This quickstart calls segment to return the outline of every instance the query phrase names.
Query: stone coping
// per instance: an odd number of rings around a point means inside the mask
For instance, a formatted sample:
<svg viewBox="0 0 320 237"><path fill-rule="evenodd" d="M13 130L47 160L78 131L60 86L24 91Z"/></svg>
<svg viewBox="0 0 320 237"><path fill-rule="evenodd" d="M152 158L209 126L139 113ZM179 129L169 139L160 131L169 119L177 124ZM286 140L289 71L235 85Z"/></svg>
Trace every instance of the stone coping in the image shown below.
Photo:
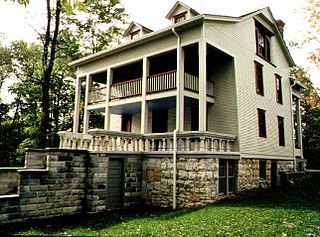
<svg viewBox="0 0 320 237"><path fill-rule="evenodd" d="M18 172L24 172L22 173L32 172L36 172L34 173L38 172L41 172L46 173L44 172L49 172L49 170L47 169L21 169L23 170L18 170Z"/></svg>
<svg viewBox="0 0 320 237"><path fill-rule="evenodd" d="M239 160L240 158L240 153L238 152L224 152L202 151L178 151L176 155L180 157L182 156L188 158L209 158L230 159L235 159ZM104 154L112 156L131 155L140 155L146 157L172 157L173 155L173 151L151 151L147 152L137 151L122 151L124 152L116 151L89 151L90 154Z"/></svg>
<svg viewBox="0 0 320 237"><path fill-rule="evenodd" d="M8 195L0 195L0 199L8 199L19 198L19 195L17 194L10 194Z"/></svg>
<svg viewBox="0 0 320 237"><path fill-rule="evenodd" d="M16 171L26 169L26 167L0 167L0 171Z"/></svg>

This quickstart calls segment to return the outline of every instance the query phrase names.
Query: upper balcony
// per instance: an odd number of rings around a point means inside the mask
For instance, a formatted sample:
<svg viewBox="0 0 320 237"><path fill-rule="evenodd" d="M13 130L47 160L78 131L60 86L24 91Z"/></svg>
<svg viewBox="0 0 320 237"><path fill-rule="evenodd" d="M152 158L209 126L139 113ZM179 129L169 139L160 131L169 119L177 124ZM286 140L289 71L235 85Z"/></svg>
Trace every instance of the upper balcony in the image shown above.
<svg viewBox="0 0 320 237"><path fill-rule="evenodd" d="M147 81L146 94L157 93L176 89L176 69L171 71L165 72L153 75L147 77ZM110 100L118 100L131 97L138 96L142 96L142 78L139 78L130 80L117 83L111 85L110 90ZM99 83L95 83L91 88L90 92L90 96L89 103L94 104L104 102L106 101L106 85ZM184 72L184 86L185 90L197 93L199 92L199 79L197 76ZM213 97L213 82L207 80L207 96Z"/></svg>

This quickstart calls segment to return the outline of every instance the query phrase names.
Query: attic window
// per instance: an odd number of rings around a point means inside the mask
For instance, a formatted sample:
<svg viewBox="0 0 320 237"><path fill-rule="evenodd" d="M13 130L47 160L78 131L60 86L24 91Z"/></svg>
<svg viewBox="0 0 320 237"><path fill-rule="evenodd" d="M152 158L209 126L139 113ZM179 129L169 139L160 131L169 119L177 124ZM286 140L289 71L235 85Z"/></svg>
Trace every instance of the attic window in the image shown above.
<svg viewBox="0 0 320 237"><path fill-rule="evenodd" d="M188 12L184 12L180 14L174 16L174 23L179 23L185 20L186 20L186 13Z"/></svg>
<svg viewBox="0 0 320 237"><path fill-rule="evenodd" d="M132 32L130 35L131 39L136 39L140 36L139 35L140 30L139 30Z"/></svg>
<svg viewBox="0 0 320 237"><path fill-rule="evenodd" d="M267 29L260 23L256 21L255 25L256 37L256 50L258 55L262 57L268 61L270 61L270 38L272 37L272 33Z"/></svg>

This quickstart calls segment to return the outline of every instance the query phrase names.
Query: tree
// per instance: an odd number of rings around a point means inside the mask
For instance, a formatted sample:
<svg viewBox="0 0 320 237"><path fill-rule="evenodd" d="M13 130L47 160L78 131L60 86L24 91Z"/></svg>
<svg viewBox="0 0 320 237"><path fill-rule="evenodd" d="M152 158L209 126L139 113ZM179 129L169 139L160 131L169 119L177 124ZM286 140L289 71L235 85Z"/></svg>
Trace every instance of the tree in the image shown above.
<svg viewBox="0 0 320 237"><path fill-rule="evenodd" d="M302 114L301 118L303 134L303 146L304 156L308 161L308 168L320 168L319 163L320 165L320 97L317 91L310 80L309 75L301 68L295 68L294 71L296 77L306 88L302 90L301 110Z"/></svg>
<svg viewBox="0 0 320 237"><path fill-rule="evenodd" d="M86 12L73 11L71 15L65 15L63 18L63 24L73 29L73 33L79 38L82 47L82 51L87 54L97 52L109 46L123 31L122 26L125 22L126 13L124 9L120 3L120 0L86 0Z"/></svg>
<svg viewBox="0 0 320 237"><path fill-rule="evenodd" d="M320 21L319 23L320 15L320 0L308 0L305 8L306 18L310 26L310 30L309 30L305 40L306 43L312 44L313 48L312 54L311 54L310 58L319 68L320 66Z"/></svg>
<svg viewBox="0 0 320 237"><path fill-rule="evenodd" d="M91 42L90 44L83 43L83 44L87 50L89 44L93 52L108 45L111 41L120 31L119 27L112 26L113 20L115 18L123 22L124 9L119 6L120 0L108 0L110 1L100 0L96 1L92 0L87 0L85 3L80 1L58 0L52 1L46 0L46 7L47 21L45 31L46 32L40 36L43 44L42 53L41 91L41 107L39 133L39 146L42 147L50 146L49 134L51 134L50 113L50 90L52 82L53 73L58 47L57 49L59 35L61 31L70 28L72 23L75 27L75 31L80 40L84 35L84 41L90 38ZM95 30L97 25L103 25L103 22L110 25L104 30L109 30L109 36L105 31L103 36L102 30ZM79 11L85 12L86 16L89 20L83 21L78 19L79 15ZM17 0L21 4L27 5L30 0ZM64 25L60 26L63 18ZM90 37L86 37L88 34Z"/></svg>

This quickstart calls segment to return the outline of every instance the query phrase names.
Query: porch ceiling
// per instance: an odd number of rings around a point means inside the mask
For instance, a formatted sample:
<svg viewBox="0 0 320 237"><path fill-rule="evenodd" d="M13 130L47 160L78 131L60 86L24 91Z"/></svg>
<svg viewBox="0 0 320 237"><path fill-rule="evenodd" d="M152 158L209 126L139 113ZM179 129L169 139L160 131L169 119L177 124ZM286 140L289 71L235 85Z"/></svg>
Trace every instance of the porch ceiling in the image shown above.
<svg viewBox="0 0 320 237"><path fill-rule="evenodd" d="M113 114L123 115L124 114L131 114L140 113L141 111L141 102L139 101L137 102L129 103L111 106L109 111ZM176 99L175 95L170 97L166 97L160 99L148 100L148 108L150 111L162 109L166 109L175 108L176 106ZM198 104L198 100L190 97L184 96L185 107L193 106ZM92 111L103 112L104 112L104 107L98 107L100 108L95 108L91 109Z"/></svg>
<svg viewBox="0 0 320 237"><path fill-rule="evenodd" d="M135 102L133 103L123 104L110 107L110 112L113 114L123 115L124 114L132 114L139 113L141 110L141 102Z"/></svg>

